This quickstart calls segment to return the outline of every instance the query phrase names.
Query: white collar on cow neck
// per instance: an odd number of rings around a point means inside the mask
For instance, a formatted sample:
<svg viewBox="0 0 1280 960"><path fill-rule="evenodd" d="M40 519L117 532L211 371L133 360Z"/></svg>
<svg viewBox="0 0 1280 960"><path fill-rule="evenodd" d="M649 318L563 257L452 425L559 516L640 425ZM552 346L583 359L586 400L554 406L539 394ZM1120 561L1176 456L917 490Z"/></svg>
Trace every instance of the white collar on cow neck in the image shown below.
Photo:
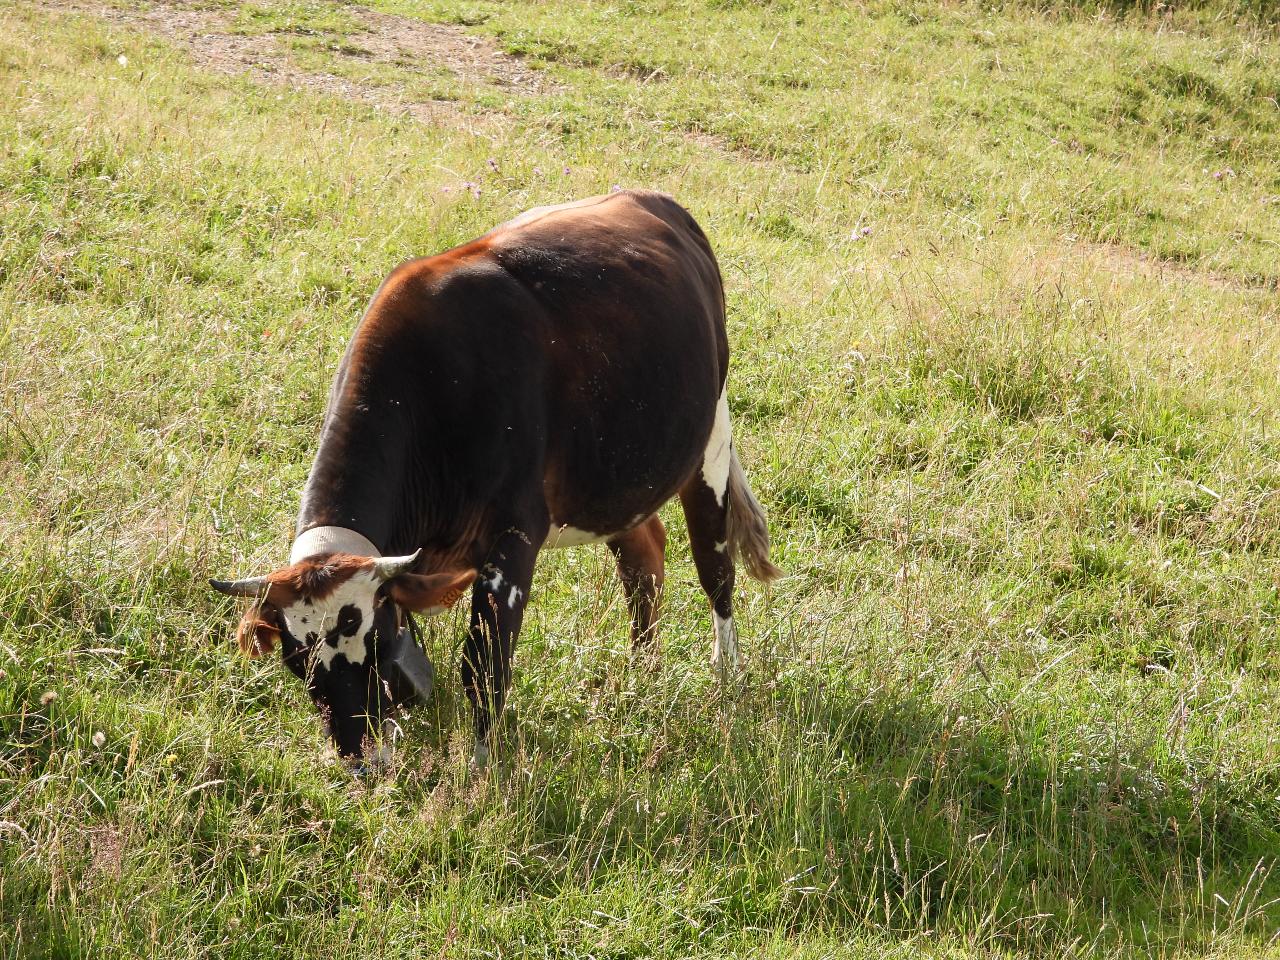
<svg viewBox="0 0 1280 960"><path fill-rule="evenodd" d="M290 564L295 563L313 556L328 553L345 553L359 556L378 557L383 556L373 543L361 534L351 529L338 526L318 526L306 530L295 539L290 552Z"/></svg>

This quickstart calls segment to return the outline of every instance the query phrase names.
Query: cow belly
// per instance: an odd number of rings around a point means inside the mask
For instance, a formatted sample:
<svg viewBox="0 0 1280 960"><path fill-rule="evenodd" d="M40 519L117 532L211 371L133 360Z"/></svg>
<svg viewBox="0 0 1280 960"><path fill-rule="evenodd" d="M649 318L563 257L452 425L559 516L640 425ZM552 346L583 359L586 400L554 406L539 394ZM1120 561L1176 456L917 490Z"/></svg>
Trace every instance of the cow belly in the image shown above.
<svg viewBox="0 0 1280 960"><path fill-rule="evenodd" d="M638 513L627 522L604 524L605 528L608 532L598 533L552 519L550 530L541 549L554 549L605 542L618 535L638 526L651 516L652 512Z"/></svg>
<svg viewBox="0 0 1280 960"><path fill-rule="evenodd" d="M707 461L708 443L716 416L716 394L705 388L715 383L713 375L702 377L701 389L693 384L681 391L671 390L667 396L652 392L634 378L625 383L611 403L594 409L572 408L571 427L555 426L548 432L558 440L546 457L552 468L544 474L544 497L552 521L543 548L565 547L608 541L638 526L664 506ZM728 430L721 430L717 438L728 454ZM722 496L724 484L714 477L716 493ZM689 373L685 383L698 383L696 371Z"/></svg>

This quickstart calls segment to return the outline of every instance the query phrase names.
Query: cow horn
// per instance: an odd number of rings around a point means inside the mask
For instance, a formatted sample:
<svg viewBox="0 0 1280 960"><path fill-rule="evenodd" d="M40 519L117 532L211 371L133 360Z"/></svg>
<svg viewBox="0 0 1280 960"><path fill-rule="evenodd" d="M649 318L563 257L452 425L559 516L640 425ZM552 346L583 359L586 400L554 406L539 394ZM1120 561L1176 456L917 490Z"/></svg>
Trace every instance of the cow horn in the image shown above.
<svg viewBox="0 0 1280 960"><path fill-rule="evenodd" d="M219 592L230 596L241 597L259 597L269 585L268 577L264 576L259 576L235 580L226 580L210 579L209 582L212 587Z"/></svg>
<svg viewBox="0 0 1280 960"><path fill-rule="evenodd" d="M377 578L382 581L388 581L408 571L415 565L422 551L420 547L414 554L396 557L383 557L374 559L374 571Z"/></svg>

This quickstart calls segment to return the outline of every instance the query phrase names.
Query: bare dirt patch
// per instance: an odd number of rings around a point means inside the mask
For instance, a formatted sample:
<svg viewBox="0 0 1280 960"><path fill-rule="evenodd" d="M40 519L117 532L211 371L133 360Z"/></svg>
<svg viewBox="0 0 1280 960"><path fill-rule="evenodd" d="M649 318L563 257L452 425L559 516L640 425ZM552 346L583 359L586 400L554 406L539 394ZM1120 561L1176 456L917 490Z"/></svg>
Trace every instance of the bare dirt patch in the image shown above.
<svg viewBox="0 0 1280 960"><path fill-rule="evenodd" d="M503 53L486 40L470 35L459 27L428 23L357 8L349 8L365 25L365 32L359 36L359 42L377 60L409 65L422 61L444 66L468 82L496 85L531 94L543 92L556 86L545 74L530 68L519 58Z"/></svg>
<svg viewBox="0 0 1280 960"><path fill-rule="evenodd" d="M114 24L159 35L183 47L197 64L224 74L248 75L257 82L297 89L311 89L361 102L389 111L408 114L426 122L457 124L466 114L451 100L414 100L406 97L402 85L369 82L301 67L277 31L250 35L233 29L233 12L195 3L161 2L143 6L119 7L87 0L40 0L42 9L91 15ZM342 11L360 24L360 30L331 45L327 53L338 63L382 63L419 75L444 68L466 85L494 88L516 95L533 95L555 89L557 85L542 73L459 28L380 13L355 6L344 6Z"/></svg>
<svg viewBox="0 0 1280 960"><path fill-rule="evenodd" d="M118 26L155 34L183 48L196 64L221 74L247 76L258 83L293 89L307 89L352 100L434 125L445 125L479 134L500 121L499 113L445 99L417 99L407 94L406 85L383 77L380 82L359 79L358 64L383 64L403 72L405 80L446 69L464 85L520 96L536 96L563 90L563 86L522 59L502 52L490 41L467 33L460 27L414 20L344 3L338 9L360 25L357 31L335 38L326 51L331 62L356 69L343 71L344 75L307 68L298 63L287 42L297 31L249 33L236 29L234 10L187 0L160 0L144 5L116 5L100 0L35 0L38 9L93 16ZM677 131L688 144L757 167L772 166L772 161L716 135L700 131ZM659 71L650 71L636 81L643 84L662 79ZM626 69L603 68L619 76L632 76Z"/></svg>
<svg viewBox="0 0 1280 960"><path fill-rule="evenodd" d="M1191 263L1163 258L1133 247L1115 243L1099 243L1072 238L1064 244L1064 249L1073 253L1078 257L1092 260L1105 269L1122 276L1139 276L1165 281L1198 283L1217 290L1239 291L1248 290L1277 290L1277 283L1274 277L1251 277L1203 268Z"/></svg>

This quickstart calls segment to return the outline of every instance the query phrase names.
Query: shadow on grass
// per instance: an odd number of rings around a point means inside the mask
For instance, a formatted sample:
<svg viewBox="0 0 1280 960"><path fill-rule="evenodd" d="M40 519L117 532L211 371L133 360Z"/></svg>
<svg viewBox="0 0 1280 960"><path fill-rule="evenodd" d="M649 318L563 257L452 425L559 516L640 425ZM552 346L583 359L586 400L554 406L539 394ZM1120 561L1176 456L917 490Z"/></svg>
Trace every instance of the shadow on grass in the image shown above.
<svg viewBox="0 0 1280 960"><path fill-rule="evenodd" d="M545 856L506 875L510 896L549 895L581 883L587 890L643 868L697 875L715 894L697 919L702 929L829 929L854 937L870 928L892 936L944 935L1007 948L1123 947L1203 949L1225 934L1237 942L1267 943L1280 923L1280 881L1271 870L1280 835L1257 799L1275 795L1274 784L1243 784L1150 757L1146 745L1120 746L1105 756L1087 755L1061 719L1028 709L1007 713L986 706L981 723L938 708L922 696L865 689L795 668L773 682L750 682L735 701L707 691L684 709L625 695L593 726L613 729L568 733L565 726L527 718L518 725L525 745L524 780L505 801L526 811L522 843ZM574 768L551 759L566 752L565 735L574 738Z"/></svg>

